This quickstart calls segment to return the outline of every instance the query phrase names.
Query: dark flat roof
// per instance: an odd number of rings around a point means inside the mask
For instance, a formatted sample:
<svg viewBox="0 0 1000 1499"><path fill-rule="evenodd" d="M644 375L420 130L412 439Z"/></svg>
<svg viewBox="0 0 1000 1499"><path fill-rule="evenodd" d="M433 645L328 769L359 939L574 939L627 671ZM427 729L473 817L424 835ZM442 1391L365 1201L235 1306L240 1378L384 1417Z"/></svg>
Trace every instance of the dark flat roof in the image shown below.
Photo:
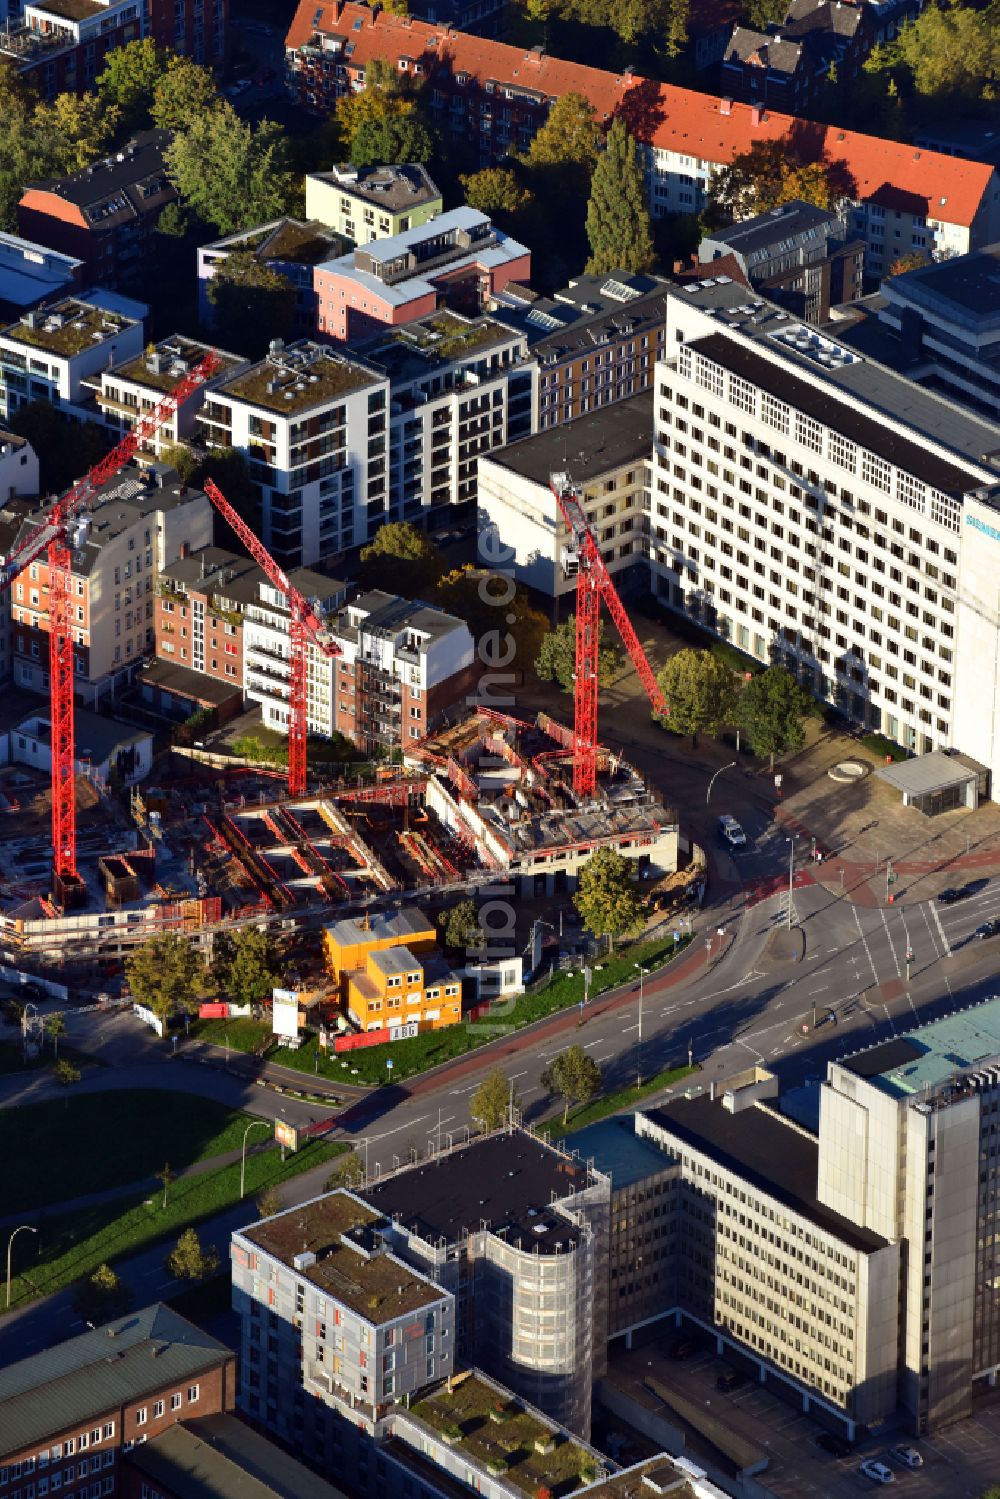
<svg viewBox="0 0 1000 1499"><path fill-rule="evenodd" d="M755 1105L732 1114L720 1102L704 1095L694 1099L679 1099L663 1108L642 1111L648 1118L680 1140L704 1151L721 1165L746 1178L753 1185L861 1252L868 1252L885 1247L887 1240L835 1213L817 1200L818 1139L807 1135L766 1105Z"/></svg>
<svg viewBox="0 0 1000 1499"><path fill-rule="evenodd" d="M142 670L141 681L195 701L219 707L235 695L242 695L242 687L238 680L227 682L214 678L206 673L164 660L155 660Z"/></svg>
<svg viewBox="0 0 1000 1499"><path fill-rule="evenodd" d="M583 1166L524 1134L502 1132L479 1139L424 1166L408 1169L363 1192L364 1199L379 1211L425 1239L455 1241L466 1231L478 1231L484 1222L496 1234L508 1227L510 1241L535 1242L540 1252L550 1252L556 1240L576 1240L577 1231L571 1222L550 1212L552 1198L563 1199L588 1185L588 1172Z"/></svg>
<svg viewBox="0 0 1000 1499"><path fill-rule="evenodd" d="M629 463L646 461L651 453L654 433L653 412L653 391L649 390L616 404L587 413L562 426L550 428L488 455L490 461L524 477L547 486L551 472L565 469L569 453L571 478L582 487L601 475Z"/></svg>
<svg viewBox="0 0 1000 1499"><path fill-rule="evenodd" d="M896 1068L904 1066L914 1061L923 1054L924 1048L917 1045L908 1037L896 1037L856 1055L844 1058L840 1064L848 1071L862 1078L876 1077Z"/></svg>
<svg viewBox="0 0 1000 1499"><path fill-rule="evenodd" d="M825 425L832 426L841 434L942 492L957 496L983 486L982 479L938 457L874 419L839 401L833 388L826 382L812 381L790 374L788 370L721 333L713 333L690 344L695 351Z"/></svg>
<svg viewBox="0 0 1000 1499"><path fill-rule="evenodd" d="M563 1142L568 1150L578 1152L582 1160L593 1159L596 1169L610 1176L613 1190L618 1191L674 1169L674 1161L653 1140L635 1133L635 1115L628 1114L596 1122L568 1135Z"/></svg>
<svg viewBox="0 0 1000 1499"><path fill-rule="evenodd" d="M152 1481L165 1493L185 1499L344 1499L343 1490L334 1487L233 1415L224 1414L175 1424L151 1440L134 1447L124 1460Z"/></svg>

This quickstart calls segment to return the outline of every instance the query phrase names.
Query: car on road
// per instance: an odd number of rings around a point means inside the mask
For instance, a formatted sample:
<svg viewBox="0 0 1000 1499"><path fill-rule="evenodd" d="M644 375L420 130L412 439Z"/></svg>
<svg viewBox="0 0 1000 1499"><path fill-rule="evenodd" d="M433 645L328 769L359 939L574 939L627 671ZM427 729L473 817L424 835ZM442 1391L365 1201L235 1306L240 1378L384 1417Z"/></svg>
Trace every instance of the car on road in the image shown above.
<svg viewBox="0 0 1000 1499"><path fill-rule="evenodd" d="M901 1444L890 1449L888 1455L893 1460L910 1469L916 1470L923 1467L923 1458L919 1451L911 1445Z"/></svg>
<svg viewBox="0 0 1000 1499"><path fill-rule="evenodd" d="M822 1432L815 1439L815 1445L821 1450L834 1457L840 1459L849 1456L853 1450L849 1442L838 1434L827 1432Z"/></svg>
<svg viewBox="0 0 1000 1499"><path fill-rule="evenodd" d="M975 936L981 940L987 939L1000 934L1000 919L989 919L976 928Z"/></svg>
<svg viewBox="0 0 1000 1499"><path fill-rule="evenodd" d="M743 1387L748 1381L749 1377L746 1373L736 1370L727 1370L719 1375L716 1381L716 1390L722 1393L730 1393Z"/></svg>
<svg viewBox="0 0 1000 1499"><path fill-rule="evenodd" d="M938 903L947 905L963 899L964 891L954 887L947 887L940 892L936 898Z"/></svg>
<svg viewBox="0 0 1000 1499"><path fill-rule="evenodd" d="M736 819L729 814L723 814L718 821L719 838L731 848L745 848L747 844L746 834Z"/></svg>
<svg viewBox="0 0 1000 1499"><path fill-rule="evenodd" d="M874 1459L867 1459L860 1464L859 1472L873 1482L879 1484L889 1484L895 1481L895 1474L883 1463Z"/></svg>

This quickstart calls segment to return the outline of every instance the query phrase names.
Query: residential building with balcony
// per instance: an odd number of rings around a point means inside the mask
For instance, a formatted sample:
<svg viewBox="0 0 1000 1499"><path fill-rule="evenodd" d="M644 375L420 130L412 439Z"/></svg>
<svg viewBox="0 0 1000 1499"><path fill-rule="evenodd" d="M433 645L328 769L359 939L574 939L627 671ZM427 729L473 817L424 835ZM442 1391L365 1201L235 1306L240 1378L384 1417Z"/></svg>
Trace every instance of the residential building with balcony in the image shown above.
<svg viewBox="0 0 1000 1499"><path fill-rule="evenodd" d="M6 1366L0 1373L0 1492L7 1499L31 1485L35 1490L119 1494L127 1453L184 1420L232 1411L236 1396L236 1358L234 1352L162 1304L154 1304Z"/></svg>
<svg viewBox="0 0 1000 1499"><path fill-rule="evenodd" d="M376 57L388 62L405 77L426 82L426 94L441 132L478 144L481 165L498 161L513 150L524 151L545 120L552 101L572 90L590 100L602 125L620 111L632 125L644 154L652 215L699 213L705 206L711 175L758 141L783 141L802 136L795 116L646 79L627 71L616 74L547 55L541 47L529 50L343 0L301 0L286 38L286 75L291 92L306 107L327 115L341 95L364 86L366 65ZM866 239L868 271L879 275L887 248L894 259L912 248L926 248L937 257L960 253L1000 239L1000 203L993 164L965 160L832 125L817 124L809 130L808 157L842 167L852 185L850 232ZM880 7L876 7L878 26L888 25Z"/></svg>
<svg viewBox="0 0 1000 1499"><path fill-rule="evenodd" d="M365 543L370 529L385 517L388 498L388 380L380 371L309 340L287 346L274 339L268 357L208 393L197 415L203 441L208 447L236 448L246 456L259 499L259 536L274 558L285 568L308 565Z"/></svg>
<svg viewBox="0 0 1000 1499"><path fill-rule="evenodd" d="M191 548L207 546L212 540L213 512L206 494L183 485L171 469L129 467L113 477L97 492L92 512L82 519L73 538L70 581L75 694L86 706L95 707L126 683L154 648L156 591L161 571ZM11 604L15 685L43 694L48 692L48 566L43 556L18 574L11 585ZM45 519L45 508L34 511L26 523L32 526Z"/></svg>
<svg viewBox="0 0 1000 1499"><path fill-rule="evenodd" d="M24 523L38 505L35 498L16 495L9 496L9 483L4 492L8 492L8 497L0 506L0 567L5 564L21 535ZM11 633L11 586L0 590L0 685L11 680L13 668L13 657ZM28 464L37 470L37 457L32 465ZM38 493L36 480L34 495Z"/></svg>
<svg viewBox="0 0 1000 1499"><path fill-rule="evenodd" d="M11 11L0 39L0 57L48 100L61 92L81 94L92 89L109 53L145 35L143 9L137 0L18 0L16 11Z"/></svg>
<svg viewBox="0 0 1000 1499"><path fill-rule="evenodd" d="M324 958L344 1014L361 1033L386 1031L386 1039L397 1039L458 1024L462 1015L462 976L449 965L438 948L433 924L412 908L375 917L366 923L351 917L324 929Z"/></svg>
<svg viewBox="0 0 1000 1499"><path fill-rule="evenodd" d="M329 226L357 246L403 234L442 214L444 207L441 193L422 164L416 163L398 165L359 167L347 163L333 166L329 171L308 173L305 177L306 216Z"/></svg>
<svg viewBox="0 0 1000 1499"><path fill-rule="evenodd" d="M137 461L151 458L158 459L164 447L194 441L198 434L196 419L209 391L248 368L249 361L201 342L176 334L149 345L138 354L101 367L81 382L92 394L92 399L117 441L135 426L139 419L154 410L197 365L211 353L220 361L213 374L186 397L138 450Z"/></svg>
<svg viewBox="0 0 1000 1499"><path fill-rule="evenodd" d="M81 259L84 279L100 286L126 290L141 289L147 265L150 238L163 207L177 201L177 192L166 173L164 154L171 137L169 131L151 130L137 134L120 150L68 176L27 184L17 207L18 228L22 235L61 253ZM70 0L97 9L96 0Z"/></svg>
<svg viewBox="0 0 1000 1499"><path fill-rule="evenodd" d="M334 340L353 342L382 328L400 326L432 313L442 301L465 314L479 312L510 283L530 280L530 249L495 228L486 214L464 206L435 216L397 235L360 245L351 253L315 267L314 282L318 306L318 331Z"/></svg>
<svg viewBox="0 0 1000 1499"><path fill-rule="evenodd" d="M825 322L832 307L858 300L863 292L864 242L859 238L850 240L845 223L837 214L797 200L706 236L699 246L698 259L706 275L713 274L713 263L724 258L735 260L738 270L756 291L760 291L782 307L811 323Z"/></svg>
<svg viewBox="0 0 1000 1499"><path fill-rule="evenodd" d="M295 288L295 308L292 330L296 336L307 336L316 332L317 306L313 278L314 266L345 253L352 241L307 208L307 219L303 221L288 217L225 236L198 249L198 273L199 318L203 326L213 327L217 319L210 289L214 273L232 254L251 254L256 262L283 276Z"/></svg>
<svg viewBox="0 0 1000 1499"><path fill-rule="evenodd" d="M207 677L229 688L233 707L224 716L242 707L244 676L243 641L243 613L248 603L257 601L263 576L256 563L211 545L179 558L160 571L154 605L155 652L157 660L191 673Z"/></svg>
<svg viewBox="0 0 1000 1499"><path fill-rule="evenodd" d="M557 601L575 594L578 556L550 489L551 474L565 469L567 453L572 454L570 476L578 483L582 504L606 566L620 590L635 580L643 590L648 586L649 468L653 431L653 395L651 391L580 417L563 427L551 428L478 459L478 507L480 531L488 528L510 553L507 563L518 581Z"/></svg>
<svg viewBox="0 0 1000 1499"><path fill-rule="evenodd" d="M243 605L243 683L246 700L260 703L265 726L287 734L290 713L291 675L291 619L285 595L264 577L257 577L257 597ZM310 733L329 738L337 728L335 697L336 660L310 641L307 646L307 725ZM337 610L348 593L345 584L303 568L290 571L289 582L310 601L321 618Z"/></svg>
<svg viewBox="0 0 1000 1499"><path fill-rule="evenodd" d="M83 262L71 256L61 254L45 246L12 234L0 233L0 318L6 323L51 299L79 293L82 286Z"/></svg>
<svg viewBox="0 0 1000 1499"><path fill-rule="evenodd" d="M6 418L32 401L45 401L83 419L94 414L88 407L90 393L84 383L115 359L131 359L141 354L146 307L112 293L95 290L83 298L64 298L41 309L29 311L18 321L0 330L0 410Z"/></svg>

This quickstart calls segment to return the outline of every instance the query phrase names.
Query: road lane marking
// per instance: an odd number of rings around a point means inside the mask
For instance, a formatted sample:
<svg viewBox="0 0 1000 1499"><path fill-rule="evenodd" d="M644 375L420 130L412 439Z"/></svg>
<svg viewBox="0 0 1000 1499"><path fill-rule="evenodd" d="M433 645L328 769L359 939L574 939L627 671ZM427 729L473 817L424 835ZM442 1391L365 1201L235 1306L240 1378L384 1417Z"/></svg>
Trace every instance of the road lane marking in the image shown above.
<svg viewBox="0 0 1000 1499"><path fill-rule="evenodd" d="M901 976L901 969L885 912L883 908L880 913L890 948L891 953L897 970L897 976Z"/></svg>
<svg viewBox="0 0 1000 1499"><path fill-rule="evenodd" d="M858 911L857 907L852 906L852 910L854 917L872 972L875 984L878 984L879 980L878 975L864 931L858 915Z"/></svg>
<svg viewBox="0 0 1000 1499"><path fill-rule="evenodd" d="M388 1131L383 1132L377 1135L371 1135L367 1137L370 1143L389 1137L404 1130L412 1130L419 1124L432 1116L428 1115L423 1115L414 1120L406 1122Z"/></svg>
<svg viewBox="0 0 1000 1499"><path fill-rule="evenodd" d="M944 951L944 956L951 956L951 948L940 919L940 916L936 905L932 905L930 909L934 917L941 940Z"/></svg>

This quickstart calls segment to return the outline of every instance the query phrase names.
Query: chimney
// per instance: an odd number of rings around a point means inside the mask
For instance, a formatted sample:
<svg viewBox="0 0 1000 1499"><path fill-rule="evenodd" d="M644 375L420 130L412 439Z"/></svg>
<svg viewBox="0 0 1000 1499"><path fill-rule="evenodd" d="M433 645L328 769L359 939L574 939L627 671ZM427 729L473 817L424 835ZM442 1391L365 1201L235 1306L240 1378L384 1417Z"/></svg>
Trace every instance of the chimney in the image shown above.
<svg viewBox="0 0 1000 1499"><path fill-rule="evenodd" d="M767 118L766 110L762 105L756 104L752 106L752 123L755 128L768 119Z"/></svg>
<svg viewBox="0 0 1000 1499"><path fill-rule="evenodd" d="M731 97L725 97L720 100L720 114L725 117L731 116L732 112L732 107L733 101Z"/></svg>

